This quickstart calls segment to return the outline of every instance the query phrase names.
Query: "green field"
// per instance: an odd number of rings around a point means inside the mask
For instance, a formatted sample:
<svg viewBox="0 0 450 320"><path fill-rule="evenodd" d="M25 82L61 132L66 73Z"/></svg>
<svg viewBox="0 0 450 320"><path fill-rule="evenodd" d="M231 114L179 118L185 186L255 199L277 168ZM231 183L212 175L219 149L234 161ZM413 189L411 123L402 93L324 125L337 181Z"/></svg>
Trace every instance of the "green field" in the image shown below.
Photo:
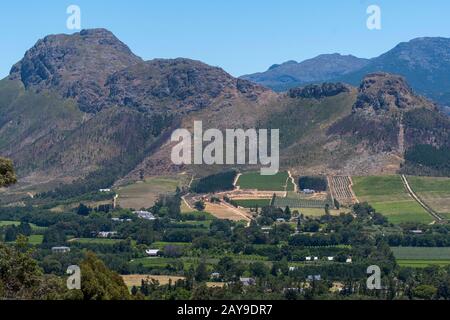
<svg viewBox="0 0 450 320"><path fill-rule="evenodd" d="M20 221L0 221L0 227L11 226L11 225L18 226L20 225ZM30 224L32 230L37 231L45 231L46 227L40 227L34 224Z"/></svg>
<svg viewBox="0 0 450 320"><path fill-rule="evenodd" d="M431 261L423 260L397 260L397 262L400 266L404 267L417 268L425 268L431 266L439 266L444 267L450 265L450 260L429 260Z"/></svg>
<svg viewBox="0 0 450 320"><path fill-rule="evenodd" d="M396 258L402 260L450 260L450 247L391 247L392 250Z"/></svg>
<svg viewBox="0 0 450 320"><path fill-rule="evenodd" d="M175 192L177 186L182 186L186 177L154 177L127 186L121 187L117 190L119 196L118 203L122 208L133 209L138 210L142 208L148 208L153 206L155 202L161 194L167 194Z"/></svg>
<svg viewBox="0 0 450 320"><path fill-rule="evenodd" d="M294 191L294 186L289 178L289 181L288 179L289 176L287 172L280 172L273 176L262 176L259 171L257 172L250 172L242 174L238 180L237 185L242 189L256 189L260 191Z"/></svg>
<svg viewBox="0 0 450 320"><path fill-rule="evenodd" d="M354 184L353 189L359 201L366 201L371 205L379 212L386 216L390 222L397 224L405 222L412 222L429 223L433 222L433 218L414 200L408 194L404 187L400 176L381 176L359 177L352 177Z"/></svg>
<svg viewBox="0 0 450 320"><path fill-rule="evenodd" d="M42 244L44 236L42 235L31 235L27 237L28 239L28 243L31 245L36 245L34 246L40 245Z"/></svg>
<svg viewBox="0 0 450 320"><path fill-rule="evenodd" d="M254 208L257 206L260 208L265 207L270 205L271 199L251 199L247 200L234 200L238 206L245 208Z"/></svg>
<svg viewBox="0 0 450 320"><path fill-rule="evenodd" d="M397 263L401 266L408 267L423 268L432 265L436 265L443 266L450 265L450 247L391 247L392 250L397 260Z"/></svg>
<svg viewBox="0 0 450 320"><path fill-rule="evenodd" d="M83 244L107 244L111 245L125 240L119 239L111 239L93 238L76 238L78 239L74 239L70 242L75 242Z"/></svg>
<svg viewBox="0 0 450 320"><path fill-rule="evenodd" d="M411 187L414 191L421 199L423 201L435 211L439 213L443 217L450 219L450 178L428 177L407 177Z"/></svg>
<svg viewBox="0 0 450 320"><path fill-rule="evenodd" d="M41 245L43 241L44 236L42 235L32 235L28 237L29 243L32 245Z"/></svg>

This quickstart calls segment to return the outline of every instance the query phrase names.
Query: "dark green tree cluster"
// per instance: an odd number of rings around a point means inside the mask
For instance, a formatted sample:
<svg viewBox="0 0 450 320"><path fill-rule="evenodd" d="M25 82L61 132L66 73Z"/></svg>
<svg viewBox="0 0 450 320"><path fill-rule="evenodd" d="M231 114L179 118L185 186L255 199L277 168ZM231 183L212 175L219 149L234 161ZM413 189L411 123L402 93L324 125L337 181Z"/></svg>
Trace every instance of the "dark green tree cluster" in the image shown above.
<svg viewBox="0 0 450 320"><path fill-rule="evenodd" d="M228 171L208 176L195 181L191 187L191 190L196 193L213 193L218 191L222 191L231 190L234 188L233 183L237 173L236 171L232 170L233 171Z"/></svg>

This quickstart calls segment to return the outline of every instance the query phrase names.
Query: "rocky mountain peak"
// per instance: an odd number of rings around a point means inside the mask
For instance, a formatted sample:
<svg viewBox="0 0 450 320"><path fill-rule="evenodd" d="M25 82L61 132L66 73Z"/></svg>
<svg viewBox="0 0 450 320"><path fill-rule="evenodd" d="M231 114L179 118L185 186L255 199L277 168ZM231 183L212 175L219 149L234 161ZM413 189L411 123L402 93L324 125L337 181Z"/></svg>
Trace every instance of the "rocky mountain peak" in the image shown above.
<svg viewBox="0 0 450 320"><path fill-rule="evenodd" d="M369 74L363 79L359 88L358 98L353 107L354 111L363 110L369 113L385 113L390 111L407 110L418 108L424 108L433 109L435 108L434 104L422 97L415 94L406 81L404 77L397 75L381 72Z"/></svg>
<svg viewBox="0 0 450 320"><path fill-rule="evenodd" d="M21 80L27 88L31 88L37 91L48 90L56 90L63 98L73 98L78 102L80 109L86 112L95 112L100 109L99 100L105 93L104 85L108 77L118 71L142 61L139 57L133 54L129 48L106 29L91 29L70 35L62 34L48 36L40 40L29 50L25 54L24 58L12 67L9 78Z"/></svg>

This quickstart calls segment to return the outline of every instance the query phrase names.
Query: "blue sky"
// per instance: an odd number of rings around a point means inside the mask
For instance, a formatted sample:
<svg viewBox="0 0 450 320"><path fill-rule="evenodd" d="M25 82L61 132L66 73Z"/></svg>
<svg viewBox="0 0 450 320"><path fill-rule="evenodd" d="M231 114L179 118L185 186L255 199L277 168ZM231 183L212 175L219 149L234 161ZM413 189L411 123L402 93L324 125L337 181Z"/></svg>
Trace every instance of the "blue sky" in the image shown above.
<svg viewBox="0 0 450 320"><path fill-rule="evenodd" d="M450 37L450 1L446 0L242 0L129 0L125 1L115 0L45 0L35 1L16 0L2 2L0 10L0 78L6 76L10 69L37 40L49 34L75 32L66 29L66 8L72 4L79 5L82 11L82 28L104 27L112 31L138 55L145 59L185 57L200 60L212 65L221 67L235 76L266 70L270 65L290 60L300 61L324 53L353 54L360 57L374 57L390 49L400 42L423 36L439 36ZM382 12L382 30L372 32L366 28L366 8L372 4L380 5Z"/></svg>

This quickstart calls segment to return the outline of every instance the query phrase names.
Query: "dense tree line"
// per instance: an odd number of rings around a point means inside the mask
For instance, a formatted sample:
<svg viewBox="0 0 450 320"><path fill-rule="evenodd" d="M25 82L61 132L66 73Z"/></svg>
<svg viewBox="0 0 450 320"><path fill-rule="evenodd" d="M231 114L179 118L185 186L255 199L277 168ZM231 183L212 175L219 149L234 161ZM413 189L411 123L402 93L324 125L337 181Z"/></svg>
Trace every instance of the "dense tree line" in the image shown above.
<svg viewBox="0 0 450 320"><path fill-rule="evenodd" d="M300 177L299 180L299 186L301 190L307 189L314 190L320 192L326 191L327 189L327 182L326 178L322 177Z"/></svg>
<svg viewBox="0 0 450 320"><path fill-rule="evenodd" d="M198 180L193 182L193 185L191 186L191 190L196 193L212 193L220 191L232 190L234 188L233 183L237 173L236 171L232 170L233 171L228 171L216 174L201 178Z"/></svg>

